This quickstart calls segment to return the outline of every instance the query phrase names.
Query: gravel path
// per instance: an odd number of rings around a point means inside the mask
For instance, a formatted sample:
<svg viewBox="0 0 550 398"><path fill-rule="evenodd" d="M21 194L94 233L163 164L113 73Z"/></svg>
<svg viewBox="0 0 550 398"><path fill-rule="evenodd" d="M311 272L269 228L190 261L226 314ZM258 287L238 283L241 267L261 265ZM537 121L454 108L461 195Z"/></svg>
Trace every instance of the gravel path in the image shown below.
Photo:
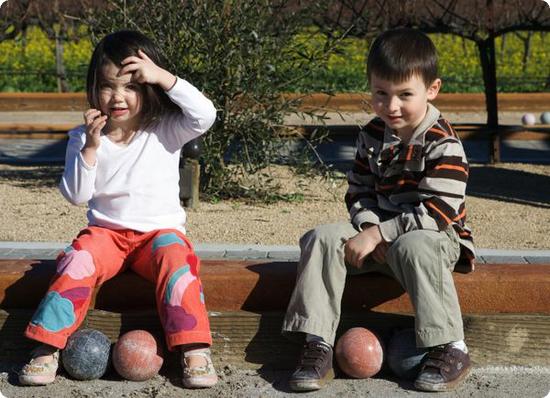
<svg viewBox="0 0 550 398"><path fill-rule="evenodd" d="M304 199L272 204L252 204L234 200L211 203L202 201L198 208L188 210L188 234L193 241L199 243L227 243L281 245L296 245L301 234L318 224L347 220L348 216L343 201L346 185L342 177L331 180L294 176L286 167L276 166L269 171L280 184L283 193L300 192ZM467 202L468 222L473 229L477 247L503 249L550 249L550 235L547 230L550 223L550 165L503 163L495 166L472 164ZM63 168L56 166L18 166L0 165L0 241L35 241L68 242L86 225L85 208L73 206L65 200L57 190L57 183Z"/></svg>

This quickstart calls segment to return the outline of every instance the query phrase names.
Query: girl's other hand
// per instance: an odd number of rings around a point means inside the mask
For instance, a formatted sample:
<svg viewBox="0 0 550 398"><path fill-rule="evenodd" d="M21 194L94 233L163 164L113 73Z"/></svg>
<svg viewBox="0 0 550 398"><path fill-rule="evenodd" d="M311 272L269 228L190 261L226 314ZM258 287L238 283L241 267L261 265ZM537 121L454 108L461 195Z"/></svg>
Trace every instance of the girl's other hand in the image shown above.
<svg viewBox="0 0 550 398"><path fill-rule="evenodd" d="M121 63L122 67L119 72L119 76L129 73L133 73L132 80L133 80L141 84L159 84L165 91L170 89L175 84L176 78L174 75L155 64L142 50L138 50L138 55L125 58Z"/></svg>
<svg viewBox="0 0 550 398"><path fill-rule="evenodd" d="M106 115L101 115L101 111L94 109L89 109L84 113L84 117L86 128L86 139L85 148L90 149L97 149L100 145L100 138L102 129L106 125L108 116Z"/></svg>

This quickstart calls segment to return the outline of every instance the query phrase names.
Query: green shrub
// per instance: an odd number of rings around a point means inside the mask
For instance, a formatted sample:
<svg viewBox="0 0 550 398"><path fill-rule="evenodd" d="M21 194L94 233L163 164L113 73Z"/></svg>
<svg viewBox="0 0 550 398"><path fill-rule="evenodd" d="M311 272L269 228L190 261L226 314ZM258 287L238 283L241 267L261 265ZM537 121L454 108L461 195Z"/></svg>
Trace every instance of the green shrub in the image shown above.
<svg viewBox="0 0 550 398"><path fill-rule="evenodd" d="M318 45L310 46L307 38L293 40L299 33L311 36L314 32L308 33L304 25L307 21L305 13L281 13L271 0L246 1L242 0L190 0L183 3L179 0L166 0L160 3L141 0L125 3L115 0L110 0L107 5L116 9L99 14L90 15L89 26L94 39L102 37L106 33L125 28L138 28L155 41L172 72L188 80L206 93L218 110L217 122L204 138L201 192L213 197L246 197L267 200L277 189L269 175L261 172L281 156L281 152L287 141L281 135L284 115L298 110L299 101L281 99L281 92L286 91L289 81L298 80L313 67L324 62L331 47L331 41L318 39ZM309 161L306 157L297 163ZM246 178L255 174L256 179Z"/></svg>

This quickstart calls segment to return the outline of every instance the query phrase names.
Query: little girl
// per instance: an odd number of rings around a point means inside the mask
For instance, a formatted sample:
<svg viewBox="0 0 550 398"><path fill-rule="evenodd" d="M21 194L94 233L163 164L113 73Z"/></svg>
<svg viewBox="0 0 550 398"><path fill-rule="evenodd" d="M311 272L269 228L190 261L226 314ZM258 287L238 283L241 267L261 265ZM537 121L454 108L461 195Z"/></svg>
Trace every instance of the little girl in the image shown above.
<svg viewBox="0 0 550 398"><path fill-rule="evenodd" d="M211 101L187 81L175 76L163 68L156 48L148 38L136 31L120 31L108 35L99 42L93 53L87 74L87 97L91 108L84 113L85 124L69 132L65 169L60 185L61 193L73 204L87 203L89 224L57 258L57 271L48 291L26 329L25 336L43 343L31 353L31 361L20 370L19 381L25 385L44 385L54 381L58 366L59 350L64 348L68 338L81 324L86 314L94 288L128 268L155 283L158 313L163 327L168 348L182 350L183 385L192 388L213 386L218 379L210 357L209 347L212 342L199 273L200 262L185 234L186 215L179 201L179 168L180 150L185 143L206 132L216 119L216 111Z"/></svg>

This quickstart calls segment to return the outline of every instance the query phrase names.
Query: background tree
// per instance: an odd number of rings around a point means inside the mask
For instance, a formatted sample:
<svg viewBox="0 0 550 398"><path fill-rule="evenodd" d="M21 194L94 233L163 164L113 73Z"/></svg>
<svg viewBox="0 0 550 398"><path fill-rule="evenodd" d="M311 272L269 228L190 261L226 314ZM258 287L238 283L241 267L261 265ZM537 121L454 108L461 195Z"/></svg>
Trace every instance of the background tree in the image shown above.
<svg viewBox="0 0 550 398"><path fill-rule="evenodd" d="M332 0L326 12L317 16L316 20L318 25L344 29L354 26L350 33L360 37L371 36L383 30L402 26L415 27L427 33L448 33L473 41L478 48L485 90L488 126L495 129L498 125L498 114L495 45L495 38L510 32L523 31L550 31L550 7L541 0L412 0L405 1L397 0Z"/></svg>
<svg viewBox="0 0 550 398"><path fill-rule="evenodd" d="M286 1L204 0L164 0L160 2L140 1L106 0L104 9L91 8L83 21L89 26L94 42L108 32L123 29L138 29L158 43L170 70L192 82L207 94L214 102L218 111L218 118L212 130L205 135L202 172L203 178L202 191L212 196L247 196L267 198L271 193L269 176L258 172L282 157L281 152L289 141L282 136L284 115L298 112L299 99L284 99L281 95L290 81L307 75L312 69L325 61L335 44L343 35L335 34L318 46L311 46L308 37L317 34L317 29L311 29L310 15L313 7L322 7L310 2L305 7L298 3L289 6ZM298 154L292 151L286 160L292 162L297 160ZM250 176L255 176L257 180L250 182ZM300 33L302 40L294 40ZM290 71L301 71L298 76ZM313 143L305 148L315 148Z"/></svg>

